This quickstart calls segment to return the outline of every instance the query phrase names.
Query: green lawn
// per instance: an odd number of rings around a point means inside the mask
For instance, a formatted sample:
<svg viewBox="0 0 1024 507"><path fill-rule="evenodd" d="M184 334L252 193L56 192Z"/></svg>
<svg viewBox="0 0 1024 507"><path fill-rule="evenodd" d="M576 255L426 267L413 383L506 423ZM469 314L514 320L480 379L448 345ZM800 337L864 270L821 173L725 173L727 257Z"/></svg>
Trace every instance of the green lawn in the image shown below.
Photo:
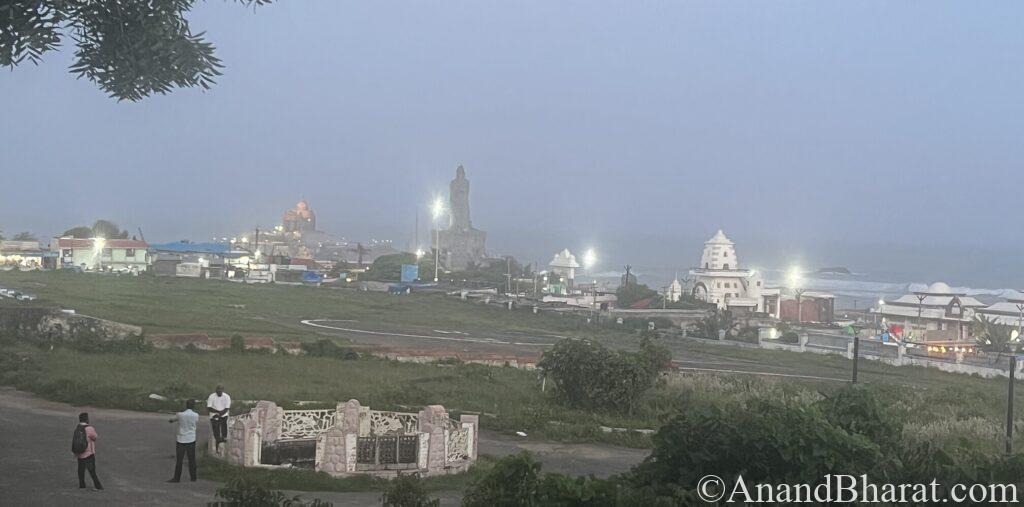
<svg viewBox="0 0 1024 507"><path fill-rule="evenodd" d="M137 277L76 273L68 271L36 272L0 271L0 285L19 289L40 296L34 305L61 305L86 315L142 326L147 334L172 333L207 333L213 336L229 336L235 333L301 339L314 335L314 331L299 324L302 319L333 319L356 320L361 329L390 329L457 330L467 332L515 332L543 335L551 334L578 335L582 333L616 336L629 334L585 325L578 320L543 313L535 315L525 310L509 312L494 305L475 304L432 294L416 294L401 296L351 290L267 284L249 284L169 277L141 276ZM22 304L3 297L0 305Z"/></svg>

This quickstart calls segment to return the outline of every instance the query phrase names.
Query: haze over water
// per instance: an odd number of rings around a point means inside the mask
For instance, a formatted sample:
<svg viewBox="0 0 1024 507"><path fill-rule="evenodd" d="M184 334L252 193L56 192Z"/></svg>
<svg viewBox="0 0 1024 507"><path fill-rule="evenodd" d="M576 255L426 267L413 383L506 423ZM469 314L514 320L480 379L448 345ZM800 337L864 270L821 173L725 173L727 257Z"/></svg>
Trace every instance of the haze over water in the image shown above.
<svg viewBox="0 0 1024 507"><path fill-rule="evenodd" d="M117 103L67 72L71 51L47 54L43 63L0 74L0 171L3 175L0 226L6 234L28 229L43 238L99 218L111 218L132 231L141 226L150 241L198 240L278 222L281 213L302 196L315 208L322 229L350 238L391 238L398 247L410 243L417 209L425 229L428 201L442 193L460 162L472 181L473 224L489 233L489 250L545 264L557 250L596 248L606 273L630 264L654 286L697 263L703 242L721 227L736 243L741 262L771 275L796 264L811 272L825 266L843 266L871 281L905 284L943 280L953 286L998 289L1024 287L1019 258L1024 246L1019 230L1024 123L1024 32L1018 29L1024 6L1016 2L962 3L820 2L808 3L670 2L659 4L596 2L347 2L303 0L247 10L229 2L198 3L192 17L195 31L206 30L228 68L212 91L180 90L135 104Z"/></svg>

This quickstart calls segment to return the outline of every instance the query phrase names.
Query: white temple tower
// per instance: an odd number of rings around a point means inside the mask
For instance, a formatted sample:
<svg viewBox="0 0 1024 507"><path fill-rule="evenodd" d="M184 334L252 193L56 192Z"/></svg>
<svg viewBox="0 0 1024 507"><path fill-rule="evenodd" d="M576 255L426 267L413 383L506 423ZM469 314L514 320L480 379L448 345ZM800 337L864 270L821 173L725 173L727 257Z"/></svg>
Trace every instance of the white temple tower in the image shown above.
<svg viewBox="0 0 1024 507"><path fill-rule="evenodd" d="M720 309L740 310L755 312L762 311L761 295L763 282L759 274L753 270L741 268L733 242L727 238L722 230L718 230L716 234L705 243L699 267L692 268L689 273L694 277L693 296L697 299L716 304Z"/></svg>

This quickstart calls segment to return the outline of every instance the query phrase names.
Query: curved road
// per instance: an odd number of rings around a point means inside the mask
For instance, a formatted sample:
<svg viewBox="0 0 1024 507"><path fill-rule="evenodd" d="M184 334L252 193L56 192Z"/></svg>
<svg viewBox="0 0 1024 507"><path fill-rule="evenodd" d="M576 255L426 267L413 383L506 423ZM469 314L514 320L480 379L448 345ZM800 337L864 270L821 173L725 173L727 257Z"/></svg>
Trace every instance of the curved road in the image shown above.
<svg viewBox="0 0 1024 507"><path fill-rule="evenodd" d="M174 462L174 427L166 421L169 415L73 406L42 400L30 394L8 388L0 388L0 505L92 506L123 505L203 505L212 500L220 483L200 479L195 483L170 484L165 482L172 475ZM606 476L626 470L646 457L647 451L605 445L548 443L497 434L483 430L481 434L479 453L500 456L528 449L543 463L545 470L576 475L592 474ZM80 411L88 411L99 435L97 446L97 472L106 489L100 492L77 489L76 462L69 450L71 434ZM308 499L316 497L333 502L337 506L366 506L379 505L380 494L376 492L358 493L290 492ZM453 491L436 494L444 505L459 505L461 493ZM199 426L201 443L206 440L209 427L206 417L202 417Z"/></svg>

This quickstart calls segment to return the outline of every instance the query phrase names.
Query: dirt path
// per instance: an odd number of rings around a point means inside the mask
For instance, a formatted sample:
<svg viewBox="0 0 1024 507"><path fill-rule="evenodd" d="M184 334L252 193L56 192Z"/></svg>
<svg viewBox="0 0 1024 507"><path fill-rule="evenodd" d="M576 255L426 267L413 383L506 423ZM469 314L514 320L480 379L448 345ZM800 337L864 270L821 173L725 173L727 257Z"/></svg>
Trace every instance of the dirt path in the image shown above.
<svg viewBox="0 0 1024 507"><path fill-rule="evenodd" d="M172 475L174 460L174 435L172 425L166 422L168 415L73 406L43 400L30 394L7 388L0 388L0 485L3 505L45 505L49 506L80 505L204 505L212 499L219 483L200 479L195 483L170 484L165 482ZM524 450L534 452L546 471L606 476L626 470L646 456L646 451L611 446L538 442L482 431L479 452L499 456ZM77 489L76 463L69 451L71 434L80 411L87 411L100 436L97 445L97 469L106 489L101 492ZM337 506L378 506L380 493L347 493L297 492L307 498L318 497L332 502ZM438 493L443 505L459 505L460 492ZM201 443L206 440L209 427L204 416L199 426Z"/></svg>

